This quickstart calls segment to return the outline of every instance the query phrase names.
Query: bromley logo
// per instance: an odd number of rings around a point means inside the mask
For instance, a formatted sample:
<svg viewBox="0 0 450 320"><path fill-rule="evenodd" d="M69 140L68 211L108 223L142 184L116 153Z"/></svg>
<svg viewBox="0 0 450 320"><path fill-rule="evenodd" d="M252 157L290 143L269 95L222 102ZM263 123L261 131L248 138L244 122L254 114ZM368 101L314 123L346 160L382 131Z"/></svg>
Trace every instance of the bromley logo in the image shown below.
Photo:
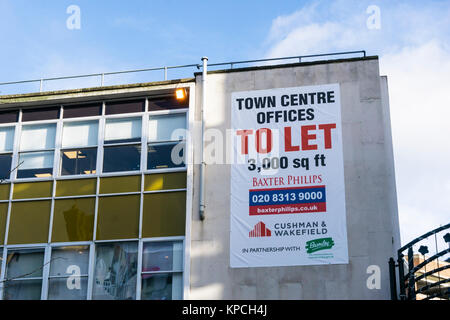
<svg viewBox="0 0 450 320"><path fill-rule="evenodd" d="M306 247L307 251L305 251L309 254L318 251L327 249L331 249L334 245L335 244L332 238L331 237L329 238L325 238L317 239L309 241L306 242Z"/></svg>
<svg viewBox="0 0 450 320"><path fill-rule="evenodd" d="M252 231L249 232L249 237L270 237L271 235L271 230L267 228L263 222L258 222L254 227Z"/></svg>

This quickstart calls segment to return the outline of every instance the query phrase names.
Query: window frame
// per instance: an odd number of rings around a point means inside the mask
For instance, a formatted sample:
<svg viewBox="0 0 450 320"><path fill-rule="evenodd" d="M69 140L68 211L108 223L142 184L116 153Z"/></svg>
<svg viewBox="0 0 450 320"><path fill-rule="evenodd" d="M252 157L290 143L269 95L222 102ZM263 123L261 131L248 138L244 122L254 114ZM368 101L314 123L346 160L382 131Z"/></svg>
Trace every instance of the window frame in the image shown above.
<svg viewBox="0 0 450 320"><path fill-rule="evenodd" d="M143 243L153 241L181 241L183 254L182 260L183 268L181 272L182 278L182 285L180 295L182 299L187 298L189 278L189 264L186 260L189 255L189 249L186 245L186 240L190 239L189 230L191 212L189 210L192 194L192 167L187 165L188 161L193 156L191 143L186 141L185 166L175 168L147 169L148 121L151 115L162 115L176 113L184 113L186 120L186 129L189 133L189 123L193 120L194 84L185 85L192 93L188 95L189 107L177 109L148 111L148 102L152 95L145 95L145 108L144 112L105 115L105 108L106 100L101 100L102 110L101 115L95 116L64 118L63 105L71 106L72 104L60 105L59 119L30 121L22 122L22 110L19 110L18 121L13 123L1 123L0 127L15 127L14 134L14 142L11 165L12 171L7 181L11 186L9 191L10 195L8 200L0 200L0 202L9 203L8 208L5 235L5 240L8 239L9 225L12 203L18 201L28 201L33 199L13 199L13 187L15 183L49 181L53 181L53 191L51 197L41 198L39 200L51 200L51 206L48 243L43 243L8 245L6 241L0 248L0 252L3 256L0 273L0 299L3 298L4 291L1 282L6 274L6 258L9 251L15 249L44 248L44 265L42 279L42 290L41 299L48 299L50 263L52 248L67 246L84 245L89 245L89 272L88 277L87 300L92 300L92 290L95 261L95 254L96 244L106 242L138 241L138 263L136 281L136 297L138 301L141 297L142 273L142 257ZM103 169L103 161L104 135L106 119L121 118L120 119L140 117L142 132L140 142L124 144L141 144L140 170L134 171L103 173L99 168ZM142 238L143 197L145 193L164 192L186 191L186 231L184 236L153 238ZM53 164L53 173L51 177L33 178L17 178L17 170L13 170L18 163L20 151L20 140L23 125L45 124L56 123L55 146ZM63 123L72 122L94 121L98 121L98 134L96 174L72 175L61 176L61 152L67 148L62 148ZM98 200L100 196L126 195L136 194L140 195L139 230L139 238L131 239L96 240L96 231L98 211ZM51 242L53 223L54 204L56 199L86 198L95 197L95 204L94 233L92 241L72 242ZM186 187L181 189L150 191L144 191L145 175L167 172L186 172ZM122 176L130 175L141 175L141 190L137 192L129 192L113 194L99 194L100 181L101 177ZM61 196L57 197L55 193L57 181L77 179L97 179L96 194L69 196ZM129 100L128 97L114 100ZM116 144L106 144L111 147Z"/></svg>

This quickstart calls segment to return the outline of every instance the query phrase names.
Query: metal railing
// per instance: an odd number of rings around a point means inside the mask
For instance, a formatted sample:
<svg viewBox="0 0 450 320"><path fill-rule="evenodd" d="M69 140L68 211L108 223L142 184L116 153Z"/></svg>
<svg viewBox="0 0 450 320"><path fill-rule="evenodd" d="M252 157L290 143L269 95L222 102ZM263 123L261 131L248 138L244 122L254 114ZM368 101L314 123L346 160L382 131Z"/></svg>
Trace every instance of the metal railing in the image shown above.
<svg viewBox="0 0 450 320"><path fill-rule="evenodd" d="M389 261L391 296L391 300L418 300L417 294L422 294L422 299L427 300L435 298L449 299L450 295L450 286L446 285L450 282L450 277L442 274L443 271L450 270L450 263L439 260L450 253L450 223L433 230L413 240L401 248L397 252L397 262L391 257ZM438 234L444 234L441 239L449 247L439 249L437 244ZM427 258L426 255L432 250L429 242L431 237L431 244L434 239L435 252ZM398 285L400 293L397 297L397 287L396 268L398 268ZM420 245L419 249L414 252L414 247ZM429 277L437 278L437 280L430 281ZM427 271L427 265L430 270Z"/></svg>
<svg viewBox="0 0 450 320"><path fill-rule="evenodd" d="M194 68L198 70L202 69L202 64L185 64L187 65L168 66L140 69L110 72L96 73L71 76L55 77L28 80L5 82L0 82L0 86L34 83L39 83L39 92L43 92L44 84L45 82L52 81L74 79L95 77L99 77L101 87L103 87L105 82L105 76L109 76L113 75L138 73L154 71L163 71L163 80L168 80L168 71L173 69ZM366 50L360 50L358 51L350 51L319 54L273 58L270 58L251 60L236 61L219 63L208 64L209 67L229 66L229 69L233 69L233 66L245 64L252 64L264 62L291 60L298 60L298 62L306 62L303 60L310 58L316 58L338 56L347 55L362 54L363 57L366 57Z"/></svg>

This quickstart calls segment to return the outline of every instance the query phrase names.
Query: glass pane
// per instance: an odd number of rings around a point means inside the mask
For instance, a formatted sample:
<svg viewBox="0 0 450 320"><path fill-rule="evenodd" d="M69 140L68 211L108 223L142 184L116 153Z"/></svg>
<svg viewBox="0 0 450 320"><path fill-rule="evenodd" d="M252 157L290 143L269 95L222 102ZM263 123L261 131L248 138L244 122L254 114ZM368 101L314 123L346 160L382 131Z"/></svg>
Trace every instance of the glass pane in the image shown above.
<svg viewBox="0 0 450 320"><path fill-rule="evenodd" d="M147 175L145 177L144 191L168 190L169 189L179 189L186 188L186 172L178 172L174 173L163 173Z"/></svg>
<svg viewBox="0 0 450 320"><path fill-rule="evenodd" d="M23 110L22 115L22 121L30 121L43 120L58 119L59 117L60 107L54 107L52 108L35 109L27 110Z"/></svg>
<svg viewBox="0 0 450 320"><path fill-rule="evenodd" d="M140 195L128 195L126 196L119 196L101 197L99 200L97 234L97 240L129 239L137 238L139 233L139 222L140 200Z"/></svg>
<svg viewBox="0 0 450 320"><path fill-rule="evenodd" d="M14 137L15 127L2 127L4 128L0 128L0 150L1 152L8 151L12 151L13 149L14 141Z"/></svg>
<svg viewBox="0 0 450 320"><path fill-rule="evenodd" d="M130 192L137 192L141 190L141 176L128 176L124 177L116 177L100 178L100 193L103 194L115 193Z"/></svg>
<svg viewBox="0 0 450 320"><path fill-rule="evenodd" d="M7 200L9 199L10 191L11 184L7 183L2 183L4 184L0 184L0 200Z"/></svg>
<svg viewBox="0 0 450 320"><path fill-rule="evenodd" d="M95 174L96 172L97 152L97 148L89 148L87 149L81 149L61 150L61 175L72 175Z"/></svg>
<svg viewBox="0 0 450 320"><path fill-rule="evenodd" d="M107 115L118 114L126 113L143 112L144 110L145 104L144 100L139 100L137 101L127 101L111 102L107 102L105 108L105 114Z"/></svg>
<svg viewBox="0 0 450 320"><path fill-rule="evenodd" d="M0 179L5 179L5 180L10 178L11 169L12 155L13 154L0 154Z"/></svg>
<svg viewBox="0 0 450 320"><path fill-rule="evenodd" d="M106 120L105 131L105 144L112 143L141 142L141 132L142 128L141 123L141 118L127 118L125 119L110 119Z"/></svg>
<svg viewBox="0 0 450 320"><path fill-rule="evenodd" d="M186 199L186 192L167 192L163 193L144 194L143 221L143 230L142 228L143 237L181 236L185 234Z"/></svg>
<svg viewBox="0 0 450 320"><path fill-rule="evenodd" d="M96 193L96 185L97 179L88 179L66 180L61 180L57 181L56 190L56 197L68 196L81 195L90 195Z"/></svg>
<svg viewBox="0 0 450 320"><path fill-rule="evenodd" d="M167 110L172 109L188 108L189 106L189 100L188 98L180 100L177 100L175 97L171 96L170 97L149 99L148 102L148 107L149 111Z"/></svg>
<svg viewBox="0 0 450 320"><path fill-rule="evenodd" d="M45 181L43 182L19 183L14 184L13 199L27 199L36 198L51 197L52 193L52 189L53 181Z"/></svg>
<svg viewBox="0 0 450 320"><path fill-rule="evenodd" d="M19 166L17 170L17 178L23 178L46 177L51 177L53 172L53 165L54 151L44 152L23 153L19 154Z"/></svg>
<svg viewBox="0 0 450 320"><path fill-rule="evenodd" d="M87 293L88 277L73 276L68 278L49 278L48 299L51 300L87 300Z"/></svg>
<svg viewBox="0 0 450 320"><path fill-rule="evenodd" d="M98 103L94 104L85 104L73 106L64 106L63 114L63 118L74 118L79 117L96 116L101 115L102 105L101 103Z"/></svg>
<svg viewBox="0 0 450 320"><path fill-rule="evenodd" d="M153 169L185 167L185 160L184 156L185 152L185 142L173 142L175 143L170 143L150 144L148 147L148 155L147 166L148 170Z"/></svg>
<svg viewBox="0 0 450 320"><path fill-rule="evenodd" d="M0 203L0 244L3 245L4 243L5 233L7 216L8 208L8 203ZM1 254L1 250L0 248L0 252ZM1 260L0 258L0 262L1 264Z"/></svg>
<svg viewBox="0 0 450 320"><path fill-rule="evenodd" d="M183 267L183 249L182 242L148 242L144 243L143 252L142 268L142 272L163 271L181 271Z"/></svg>
<svg viewBox="0 0 450 320"><path fill-rule="evenodd" d="M80 199L73 199L55 200L52 234L52 241L55 242L84 241L88 241L93 239L95 208L95 198L82 198Z"/></svg>
<svg viewBox="0 0 450 320"><path fill-rule="evenodd" d="M10 111L0 112L0 123L11 123L19 121L18 120L18 116L19 112L18 110L16 111Z"/></svg>
<svg viewBox="0 0 450 320"><path fill-rule="evenodd" d="M142 276L142 283L141 300L177 300L182 298L182 275L178 273L174 274L148 274Z"/></svg>
<svg viewBox="0 0 450 320"><path fill-rule="evenodd" d="M163 115L154 116L150 116L149 123L149 127L148 138L150 142L159 141L167 141L180 140L185 139L186 119L186 113L181 114Z"/></svg>
<svg viewBox="0 0 450 320"><path fill-rule="evenodd" d="M8 251L7 262L6 271L7 269L6 276L7 279L21 279L35 277L42 277L44 260L44 249L29 249L27 250L12 250Z"/></svg>
<svg viewBox="0 0 450 320"><path fill-rule="evenodd" d="M136 291L138 247L137 242L123 242L121 243L110 243L97 245L96 250L96 260L93 293L93 299L111 300L114 299L119 300L136 299Z"/></svg>
<svg viewBox="0 0 450 320"><path fill-rule="evenodd" d="M141 146L139 145L128 145L124 146L104 147L103 172L110 172L131 171L135 171L140 170Z"/></svg>
<svg viewBox="0 0 450 320"><path fill-rule="evenodd" d="M51 257L50 270L50 276L68 276L72 275L77 276L88 275L89 253L89 246L70 246L57 248L52 249Z"/></svg>
<svg viewBox="0 0 450 320"><path fill-rule="evenodd" d="M4 285L4 300L41 300L42 280L15 280L13 281L7 281Z"/></svg>
<svg viewBox="0 0 450 320"><path fill-rule="evenodd" d="M98 121L87 121L83 122L69 122L64 124L63 132L62 145L63 148L80 147L96 146L98 142Z"/></svg>
<svg viewBox="0 0 450 320"><path fill-rule="evenodd" d="M20 144L20 150L36 150L51 149L55 147L56 124L43 124L39 125L23 126L22 128L22 132Z"/></svg>
<svg viewBox="0 0 450 320"><path fill-rule="evenodd" d="M8 235L8 244L22 244L43 243L47 243L48 239L50 213L51 201L28 201L24 202L18 202L12 203L10 223Z"/></svg>

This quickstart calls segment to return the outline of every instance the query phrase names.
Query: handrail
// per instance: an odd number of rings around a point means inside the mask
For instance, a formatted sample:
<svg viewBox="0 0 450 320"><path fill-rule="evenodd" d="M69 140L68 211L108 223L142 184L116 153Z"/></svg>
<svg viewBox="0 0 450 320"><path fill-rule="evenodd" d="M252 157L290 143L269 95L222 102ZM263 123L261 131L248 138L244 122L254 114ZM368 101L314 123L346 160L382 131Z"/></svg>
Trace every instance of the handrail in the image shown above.
<svg viewBox="0 0 450 320"><path fill-rule="evenodd" d="M49 81L73 79L92 77L100 77L100 86L104 86L104 77L110 75L155 71L164 71L164 80L167 80L168 76L168 70L184 68L192 68L194 67L198 69L202 68L202 64L187 64L185 65L167 66L151 68L128 70L111 72L107 72L67 76L44 78L18 81L0 82L0 86L9 85L31 83L40 82L40 87L39 92L43 92L43 85L45 81ZM234 65L250 63L266 62L271 61L280 61L294 59L298 59L298 61L302 63L302 59L309 58L342 55L357 54L361 54L366 57L366 50L360 50L358 51L352 51L338 52L319 54L305 55L284 57L249 60L226 62L211 64L208 66L224 66L229 65L232 70Z"/></svg>

